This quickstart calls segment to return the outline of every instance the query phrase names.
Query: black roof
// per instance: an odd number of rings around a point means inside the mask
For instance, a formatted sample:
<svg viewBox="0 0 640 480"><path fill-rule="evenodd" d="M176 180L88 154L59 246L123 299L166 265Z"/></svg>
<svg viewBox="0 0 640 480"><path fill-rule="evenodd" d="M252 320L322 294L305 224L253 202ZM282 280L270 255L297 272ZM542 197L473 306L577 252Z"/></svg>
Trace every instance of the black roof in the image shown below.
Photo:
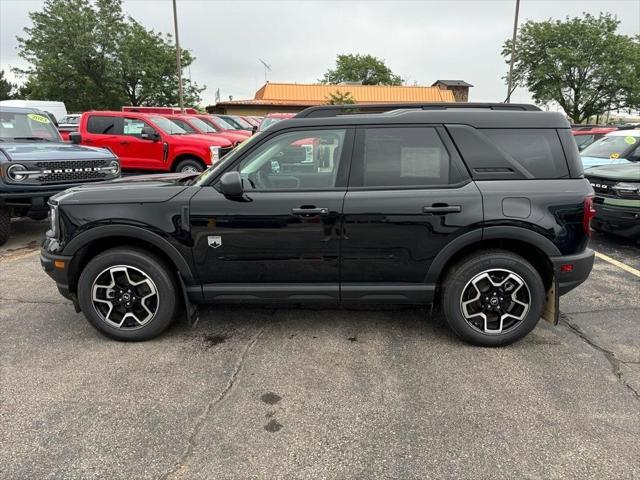
<svg viewBox="0 0 640 480"><path fill-rule="evenodd" d="M440 83L446 86L459 87L473 87L474 85L468 83L462 80L438 80L431 85L434 86Z"/></svg>
<svg viewBox="0 0 640 480"><path fill-rule="evenodd" d="M341 114L337 114L333 111L325 115L316 109L324 107L312 107L302 112L289 120L284 120L270 127L269 131L280 130L297 126L304 127L366 125L399 124L458 124L469 125L476 128L558 128L567 129L571 126L562 113L541 111L538 107L521 105L519 110L517 104L509 104L509 109L479 108L467 103L467 108L430 109L414 108L398 108L380 113L344 113L346 109L340 109ZM313 112L319 113L313 116Z"/></svg>

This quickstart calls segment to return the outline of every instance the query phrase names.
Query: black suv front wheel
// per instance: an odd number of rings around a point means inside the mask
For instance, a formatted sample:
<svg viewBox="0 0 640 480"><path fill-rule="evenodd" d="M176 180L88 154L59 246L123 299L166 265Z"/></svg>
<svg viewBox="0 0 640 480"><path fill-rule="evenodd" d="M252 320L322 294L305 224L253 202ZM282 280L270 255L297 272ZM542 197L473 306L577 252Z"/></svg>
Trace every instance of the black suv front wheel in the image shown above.
<svg viewBox="0 0 640 480"><path fill-rule="evenodd" d="M526 336L536 325L541 315L545 299L545 290L541 277L534 267L525 259L511 252L502 250L485 250L463 259L448 272L444 283L442 300L443 308L448 324L458 336L470 343L482 346L500 346L509 344Z"/></svg>
<svg viewBox="0 0 640 480"><path fill-rule="evenodd" d="M173 275L161 259L143 250L127 248L115 248L100 253L87 264L80 275L78 287L78 299L83 312L90 323L101 332L114 339L126 341L141 341L156 337L168 327L174 318L177 305L176 293L178 289Z"/></svg>

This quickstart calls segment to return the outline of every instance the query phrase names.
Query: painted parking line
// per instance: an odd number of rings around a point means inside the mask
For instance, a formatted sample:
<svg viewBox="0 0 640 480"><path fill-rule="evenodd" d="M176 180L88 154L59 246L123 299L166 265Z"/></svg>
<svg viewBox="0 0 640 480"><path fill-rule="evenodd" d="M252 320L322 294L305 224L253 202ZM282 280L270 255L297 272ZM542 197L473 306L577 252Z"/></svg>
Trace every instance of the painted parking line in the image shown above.
<svg viewBox="0 0 640 480"><path fill-rule="evenodd" d="M640 271L624 263L614 259L608 256L596 251L595 254L596 257L601 259L628 272L640 278Z"/></svg>

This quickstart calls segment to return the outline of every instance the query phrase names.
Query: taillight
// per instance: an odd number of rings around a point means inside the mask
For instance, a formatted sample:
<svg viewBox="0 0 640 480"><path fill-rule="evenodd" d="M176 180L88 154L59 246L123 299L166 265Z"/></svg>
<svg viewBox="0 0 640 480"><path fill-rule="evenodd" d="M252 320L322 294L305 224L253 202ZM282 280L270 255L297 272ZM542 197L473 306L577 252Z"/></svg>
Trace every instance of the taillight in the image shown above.
<svg viewBox="0 0 640 480"><path fill-rule="evenodd" d="M584 198L583 207L583 227L584 233L590 236L591 234L591 230L590 225L591 219L595 217L596 211L593 206L593 196L588 196Z"/></svg>

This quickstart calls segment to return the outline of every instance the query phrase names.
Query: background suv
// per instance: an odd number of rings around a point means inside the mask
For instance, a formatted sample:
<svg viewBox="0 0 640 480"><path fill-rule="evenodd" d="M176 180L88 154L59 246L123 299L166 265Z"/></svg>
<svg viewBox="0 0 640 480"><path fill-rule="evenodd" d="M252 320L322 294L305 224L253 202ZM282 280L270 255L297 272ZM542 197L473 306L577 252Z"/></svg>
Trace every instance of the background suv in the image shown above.
<svg viewBox="0 0 640 480"><path fill-rule="evenodd" d="M51 199L53 223L42 250L42 266L95 327L111 337L124 340L144 340L156 336L169 325L183 299L193 320L192 303L239 302L278 302L342 304L405 303L420 304L439 303L452 330L468 342L489 346L505 345L530 333L542 315L554 324L558 317L558 297L584 282L592 268L594 253L588 247L593 191L584 174L569 124L562 115L528 106L493 104L437 104L376 107L313 107L256 135L201 175L174 175L155 179L113 182L107 188L79 187Z"/></svg>

